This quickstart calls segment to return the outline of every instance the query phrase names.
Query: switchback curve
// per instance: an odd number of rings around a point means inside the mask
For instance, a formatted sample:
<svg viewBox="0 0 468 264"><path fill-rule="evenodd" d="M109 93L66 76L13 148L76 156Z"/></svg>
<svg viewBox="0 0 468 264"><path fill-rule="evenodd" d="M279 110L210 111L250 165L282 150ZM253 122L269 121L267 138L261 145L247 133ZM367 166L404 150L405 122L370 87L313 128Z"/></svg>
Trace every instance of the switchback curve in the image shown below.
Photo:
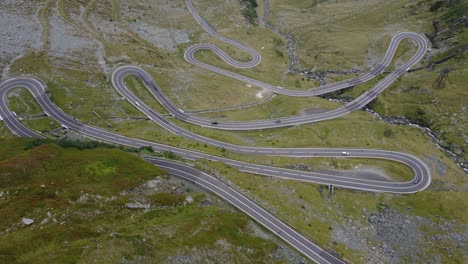
<svg viewBox="0 0 468 264"><path fill-rule="evenodd" d="M173 133L241 153L257 155L311 157L342 157L345 152L349 158L369 158L393 160L409 166L413 170L414 180L406 182L386 182L349 178L337 175L311 172L305 172L242 162L195 151L165 145L124 136L82 123L65 113L50 100L46 93L46 86L39 79L24 76L10 79L0 84L0 118L16 135L24 137L43 137L40 133L30 130L18 121L15 114L8 109L6 95L9 90L20 86L31 92L46 114L67 128L96 139L133 147L151 146L157 151L171 151L184 158L192 160L205 159L221 162L246 172L269 176L337 186L353 189L375 192L412 193L423 190L428 187L431 181L429 168L419 159L411 155L399 152L380 150L362 149L288 148L261 148L233 145L197 135L175 125L146 105L125 86L124 78L129 75L138 75L160 102L173 114L183 113L165 96L147 73L140 68L132 66L124 66L114 72L112 78L113 85L126 99L151 119ZM173 174L194 182L220 196L266 227L309 258L319 263L342 263L339 259L317 246L262 208L219 180L185 165L148 156L147 160L167 170ZM396 46L391 50L392 44L383 61L392 57L400 41L405 38L410 38L418 42L418 51L409 62L398 68L372 89L367 92L366 98L337 109L346 109L340 116L356 109L367 100L374 97L409 68L422 58L427 47L425 39L418 34L407 32L395 35L391 42ZM194 52L199 49L208 47L213 50L227 63L240 68L248 68L257 65L261 59L260 54L241 43L221 36L192 9L190 0L186 0L189 10L195 18L211 35L247 52L251 55L252 59L247 62L237 62L216 47L203 44L191 47L187 50ZM309 96L319 91L323 93L352 86L362 82L383 70L387 65L380 64L369 73L356 78L330 86L324 86L304 92ZM255 83L253 79L245 79L249 83L283 94L295 96L303 96L281 88L270 87L266 84ZM249 129L260 129L263 125L254 121ZM189 62L201 67L206 67L190 60L190 53L185 52L185 56ZM193 123L189 115L176 115L181 119ZM275 127L275 124L265 123L262 127L267 128ZM291 126L302 122L291 118ZM313 119L301 123L314 122ZM215 72L219 70L206 68ZM156 96L159 90L160 95Z"/></svg>

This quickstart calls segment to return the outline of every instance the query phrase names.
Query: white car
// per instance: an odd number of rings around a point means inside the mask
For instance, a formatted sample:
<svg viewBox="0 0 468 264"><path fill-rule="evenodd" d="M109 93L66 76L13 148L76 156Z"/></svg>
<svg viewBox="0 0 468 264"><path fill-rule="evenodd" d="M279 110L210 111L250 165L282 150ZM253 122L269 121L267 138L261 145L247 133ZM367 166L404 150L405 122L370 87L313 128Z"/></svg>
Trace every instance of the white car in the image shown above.
<svg viewBox="0 0 468 264"><path fill-rule="evenodd" d="M140 104L139 103L135 101L136 106L139 107L140 107Z"/></svg>
<svg viewBox="0 0 468 264"><path fill-rule="evenodd" d="M342 152L340 153L344 156L349 156L350 155L349 152Z"/></svg>

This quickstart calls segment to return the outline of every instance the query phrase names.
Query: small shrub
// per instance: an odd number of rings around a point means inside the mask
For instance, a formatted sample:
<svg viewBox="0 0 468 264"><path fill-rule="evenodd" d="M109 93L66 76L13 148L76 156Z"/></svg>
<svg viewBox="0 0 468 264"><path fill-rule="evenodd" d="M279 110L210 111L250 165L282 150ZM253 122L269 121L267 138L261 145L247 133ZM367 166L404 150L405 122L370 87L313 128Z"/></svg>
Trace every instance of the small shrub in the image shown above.
<svg viewBox="0 0 468 264"><path fill-rule="evenodd" d="M173 206L182 205L186 198L185 195L180 194L164 193L157 193L155 194L150 196L149 199L150 203L155 205L162 206Z"/></svg>
<svg viewBox="0 0 468 264"><path fill-rule="evenodd" d="M255 9L258 7L256 0L241 0L241 4L242 2L244 6L244 8L242 11L243 16L245 17L250 24L255 25L256 25L256 21L258 18L258 16Z"/></svg>
<svg viewBox="0 0 468 264"><path fill-rule="evenodd" d="M142 146L144 147L140 147L140 151L147 151L153 153L154 151L153 147L151 146Z"/></svg>
<svg viewBox="0 0 468 264"><path fill-rule="evenodd" d="M178 159L178 156L174 153L171 151L165 151L162 153L164 158L170 159L175 160L173 159Z"/></svg>
<svg viewBox="0 0 468 264"><path fill-rule="evenodd" d="M140 150L132 147L124 146L120 146L102 142L94 141L84 141L76 140L62 139L56 140L45 138L36 138L27 143L23 150L29 150L41 145L46 144L55 144L63 148L75 148L80 150L100 148L111 148L109 149L117 148L123 151L130 152L137 152ZM149 147L142 147L148 150L153 147L147 146Z"/></svg>
<svg viewBox="0 0 468 264"><path fill-rule="evenodd" d="M437 10L443 6L444 2L442 1L438 1L436 2L431 6L429 10L432 12L436 12Z"/></svg>
<svg viewBox="0 0 468 264"><path fill-rule="evenodd" d="M392 135L394 135L392 130L390 129L386 129L384 132L384 136L389 138L392 137L394 136Z"/></svg>

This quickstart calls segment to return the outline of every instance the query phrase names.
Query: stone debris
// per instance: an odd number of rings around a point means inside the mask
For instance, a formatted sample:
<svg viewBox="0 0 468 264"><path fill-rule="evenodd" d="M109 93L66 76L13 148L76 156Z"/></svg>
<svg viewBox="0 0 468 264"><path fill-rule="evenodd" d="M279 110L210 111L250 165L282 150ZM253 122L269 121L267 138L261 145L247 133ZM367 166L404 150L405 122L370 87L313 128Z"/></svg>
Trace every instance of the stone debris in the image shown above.
<svg viewBox="0 0 468 264"><path fill-rule="evenodd" d="M162 180L151 180L147 182L146 181L145 187L152 189L156 188L161 181Z"/></svg>
<svg viewBox="0 0 468 264"><path fill-rule="evenodd" d="M136 203L126 203L125 206L126 208L133 209L148 209L150 208L150 204L143 204L139 202L134 202Z"/></svg>
<svg viewBox="0 0 468 264"><path fill-rule="evenodd" d="M192 197L191 196L187 196L185 200L186 205L187 204L190 204L194 201Z"/></svg>
<svg viewBox="0 0 468 264"><path fill-rule="evenodd" d="M34 223L34 220L29 218L22 218L22 222L23 224L28 226Z"/></svg>

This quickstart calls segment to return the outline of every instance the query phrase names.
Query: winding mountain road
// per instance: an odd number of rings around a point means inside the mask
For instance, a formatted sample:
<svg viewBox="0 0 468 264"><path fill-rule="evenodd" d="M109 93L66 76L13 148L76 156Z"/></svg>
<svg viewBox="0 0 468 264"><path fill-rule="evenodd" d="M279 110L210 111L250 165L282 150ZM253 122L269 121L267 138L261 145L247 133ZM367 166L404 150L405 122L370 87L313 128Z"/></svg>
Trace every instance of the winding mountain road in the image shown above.
<svg viewBox="0 0 468 264"><path fill-rule="evenodd" d="M156 151L171 151L177 155L189 160L203 159L221 162L245 172L292 180L296 180L372 192L385 192L407 194L423 190L429 186L431 181L430 171L427 165L415 156L404 153L384 150L351 148L273 148L240 146L208 138L191 132L176 125L147 105L127 88L124 81L127 76L138 76L161 104L175 117L197 125L228 130L249 130L288 126L320 121L335 118L361 108L368 103L424 56L427 48L427 42L421 35L409 32L399 33L393 37L384 59L368 73L352 79L304 91L292 91L270 85L197 61L194 57L195 52L202 49L212 50L228 64L240 68L251 68L261 62L260 54L240 42L221 36L195 11L190 0L186 0L187 7L198 23L211 35L250 54L252 59L246 62L236 61L214 45L202 44L189 47L184 55L187 61L199 67L282 94L293 96L312 96L342 89L370 80L382 72L390 63L401 40L408 38L415 41L418 46L418 51L408 62L397 68L371 89L353 101L337 109L320 114L274 120L262 120L246 122L230 122L213 124L212 120L189 115L180 110L164 94L148 73L136 66L123 66L114 71L111 78L114 88L127 100L153 121L174 134L238 153L257 155L301 157L327 157L381 159L399 162L411 168L414 178L407 182L380 181L347 177L330 173L306 172L270 166L248 163L195 151L128 137L85 124L63 112L59 107L52 102L46 92L46 87L37 77L21 76L4 81L0 85L0 118L15 135L22 137L43 137L40 133L33 131L22 124L8 107L7 92L14 88L21 87L30 91L45 113L65 127L87 136L112 143L134 147L150 146ZM344 263L337 258L305 238L282 221L231 187L211 176L181 163L147 156L148 161L162 168L167 169L169 173L193 182L213 192L233 205L270 230L310 259L318 263Z"/></svg>
<svg viewBox="0 0 468 264"><path fill-rule="evenodd" d="M261 59L261 55L244 44L232 39L219 35L198 13L194 8L190 0L185 0L188 9L200 26L213 37L227 44L238 48L247 53L251 56L251 60L247 62L240 62L232 58L217 46L210 44L199 44L191 46L186 50L184 56L186 61L196 66L257 87L271 91L275 93L290 96L302 97L311 96L317 96L351 87L368 81L380 75L390 64L401 41L408 39L413 41L417 44L418 48L417 52L405 63L399 66L371 89L367 91L357 98L337 109L316 114L286 118L267 120L261 120L245 122L216 122L202 117L192 116L182 112L169 100L158 95L152 89L151 91L159 101L165 100L165 107L178 118L190 123L212 128L230 130L250 130L283 127L327 120L336 118L347 114L352 111L361 109L377 97L376 96L392 84L392 83L423 58L427 51L428 47L428 42L426 38L419 34L411 32L400 32L395 34L392 38L384 58L374 67L368 72L359 76L346 80L317 87L304 91L290 90L269 84L211 65L198 61L195 57L195 53L202 50L210 50L228 65L238 68L249 68L258 65ZM117 71L125 71L125 68L117 69Z"/></svg>

